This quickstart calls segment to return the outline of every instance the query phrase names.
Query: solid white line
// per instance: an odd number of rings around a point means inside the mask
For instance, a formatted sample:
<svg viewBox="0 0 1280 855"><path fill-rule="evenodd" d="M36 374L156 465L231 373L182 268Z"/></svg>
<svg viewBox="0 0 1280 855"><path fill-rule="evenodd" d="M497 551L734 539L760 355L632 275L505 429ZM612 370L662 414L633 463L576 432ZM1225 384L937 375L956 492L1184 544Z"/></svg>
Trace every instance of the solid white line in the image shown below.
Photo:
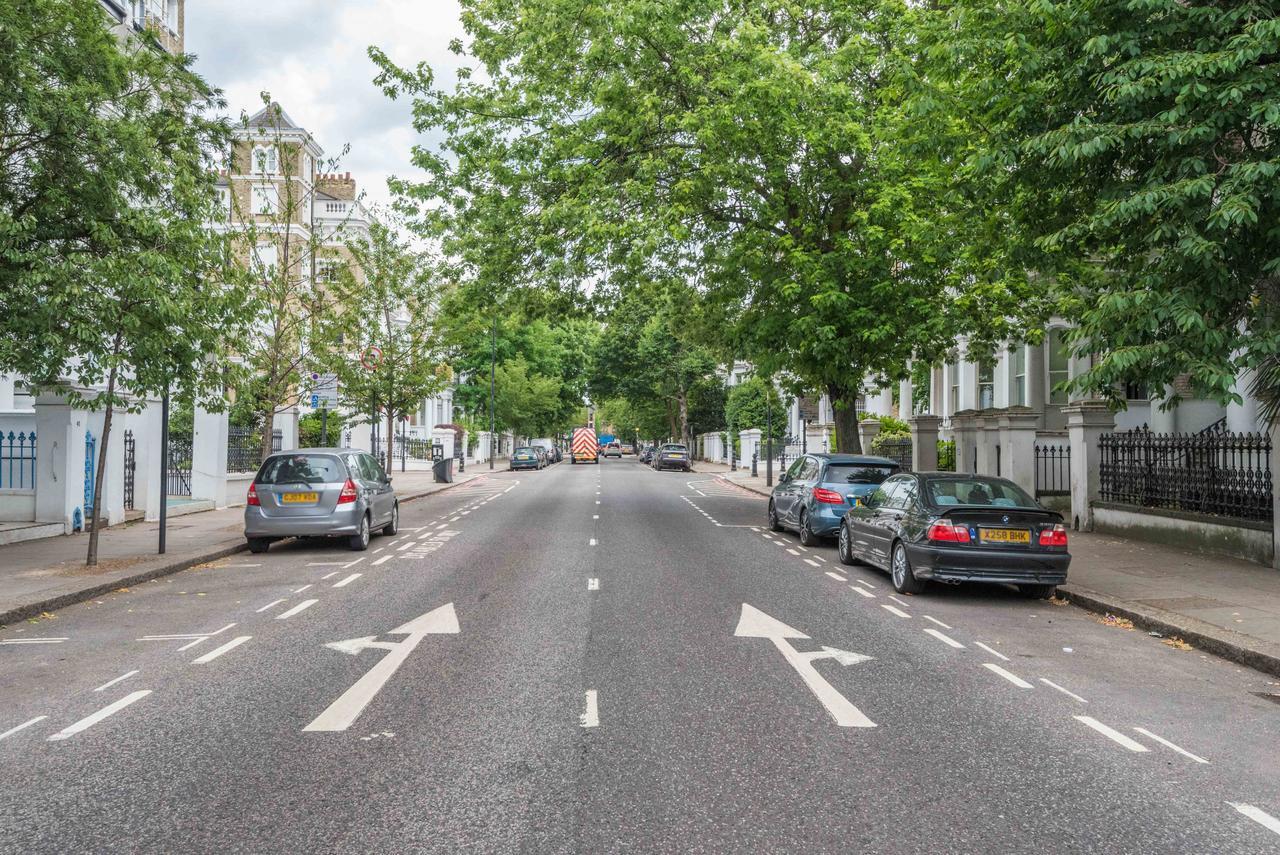
<svg viewBox="0 0 1280 855"><path fill-rule="evenodd" d="M208 637L202 636L178 648L178 652L183 652L202 643L207 640Z"/></svg>
<svg viewBox="0 0 1280 855"><path fill-rule="evenodd" d="M831 571L826 571L824 574L831 578L842 582L846 582L848 581L847 577L835 572Z"/></svg>
<svg viewBox="0 0 1280 855"><path fill-rule="evenodd" d="M984 667L1020 688L1030 689L1034 686L1021 678L992 663L984 663Z"/></svg>
<svg viewBox="0 0 1280 855"><path fill-rule="evenodd" d="M892 595L888 595L887 598L896 602L903 606L908 607L910 606L910 604Z"/></svg>
<svg viewBox="0 0 1280 855"><path fill-rule="evenodd" d="M253 636L239 636L192 661L192 664L207 664L225 653L251 639Z"/></svg>
<svg viewBox="0 0 1280 855"><path fill-rule="evenodd" d="M1192 753L1157 735L1146 729L1141 727L1134 727L1134 730L1145 735L1159 743L1196 762L1204 764L1210 764L1208 760Z"/></svg>
<svg viewBox="0 0 1280 855"><path fill-rule="evenodd" d="M373 562L371 566L379 566L384 563L388 561L395 556L391 555L387 555L378 559Z"/></svg>
<svg viewBox="0 0 1280 855"><path fill-rule="evenodd" d="M788 547L787 550L791 555L800 556L800 552L793 548Z"/></svg>
<svg viewBox="0 0 1280 855"><path fill-rule="evenodd" d="M865 598L875 598L875 596L860 588L850 585L849 587L851 590Z"/></svg>
<svg viewBox="0 0 1280 855"><path fill-rule="evenodd" d="M580 717L580 723L583 728L593 728L599 725L598 703L596 690L587 690L585 693L585 709L583 713Z"/></svg>
<svg viewBox="0 0 1280 855"><path fill-rule="evenodd" d="M1091 717L1078 715L1074 718L1099 733L1105 736L1128 750L1137 753L1149 752L1149 749L1127 736L1102 723Z"/></svg>
<svg viewBox="0 0 1280 855"><path fill-rule="evenodd" d="M291 592L296 594L306 590L313 585L309 583L298 588Z"/></svg>
<svg viewBox="0 0 1280 855"><path fill-rule="evenodd" d="M588 581L588 590L600 590L600 583L598 578L589 578Z"/></svg>
<svg viewBox="0 0 1280 855"><path fill-rule="evenodd" d="M886 604L881 604L881 607L895 615L904 618L910 618L910 615L894 606Z"/></svg>
<svg viewBox="0 0 1280 855"><path fill-rule="evenodd" d="M337 571L333 571L319 578L322 580L322 581L332 577L332 576L337 575Z"/></svg>
<svg viewBox="0 0 1280 855"><path fill-rule="evenodd" d="M333 588L339 588L344 587L362 576L362 573L354 573L350 575L332 585Z"/></svg>
<svg viewBox="0 0 1280 855"><path fill-rule="evenodd" d="M975 645L990 653L1003 661L1010 661L1009 657L1008 657L987 645L981 642L975 642Z"/></svg>
<svg viewBox="0 0 1280 855"><path fill-rule="evenodd" d="M260 613L265 611L281 603L285 602L285 598L281 598L275 600L256 610L256 612Z"/></svg>
<svg viewBox="0 0 1280 855"><path fill-rule="evenodd" d="M1280 820L1253 805L1228 802L1236 811L1256 822L1276 834L1280 834Z"/></svg>
<svg viewBox="0 0 1280 855"><path fill-rule="evenodd" d="M140 690L124 697L54 734L46 738L50 741L57 741L64 740L87 729L140 699L150 694L153 690Z"/></svg>
<svg viewBox="0 0 1280 855"><path fill-rule="evenodd" d="M952 627L930 616L926 615L922 615L925 619L934 623L946 629L952 629Z"/></svg>
<svg viewBox="0 0 1280 855"><path fill-rule="evenodd" d="M315 599L301 601L302 602L277 616L276 619L286 619L299 613L319 601Z"/></svg>
<svg viewBox="0 0 1280 855"><path fill-rule="evenodd" d="M95 692L100 692L111 686L116 684L139 672L139 670L135 669L109 681L106 683L94 689Z"/></svg>
<svg viewBox="0 0 1280 855"><path fill-rule="evenodd" d="M595 546L597 545L597 541L595 538L591 538L588 545L591 546Z"/></svg>
<svg viewBox="0 0 1280 855"><path fill-rule="evenodd" d="M959 649L963 649L964 645L954 640L937 630L930 628L925 628L923 631L953 648Z"/></svg>
<svg viewBox="0 0 1280 855"><path fill-rule="evenodd" d="M0 645L42 644L55 644L64 642L70 639L64 637L47 637L43 638L33 638L15 639L0 641Z"/></svg>
<svg viewBox="0 0 1280 855"><path fill-rule="evenodd" d="M872 584L861 579L855 579L856 582L870 589L874 590L876 586L872 585Z"/></svg>
<svg viewBox="0 0 1280 855"><path fill-rule="evenodd" d="M230 564L219 565L224 568L254 568L263 566L259 563L234 563Z"/></svg>
<svg viewBox="0 0 1280 855"><path fill-rule="evenodd" d="M0 734L0 741L22 730L47 718L47 714L36 717L10 729Z"/></svg>
<svg viewBox="0 0 1280 855"><path fill-rule="evenodd" d="M1082 703L1089 703L1086 699L1042 677L1038 679L1044 684Z"/></svg>

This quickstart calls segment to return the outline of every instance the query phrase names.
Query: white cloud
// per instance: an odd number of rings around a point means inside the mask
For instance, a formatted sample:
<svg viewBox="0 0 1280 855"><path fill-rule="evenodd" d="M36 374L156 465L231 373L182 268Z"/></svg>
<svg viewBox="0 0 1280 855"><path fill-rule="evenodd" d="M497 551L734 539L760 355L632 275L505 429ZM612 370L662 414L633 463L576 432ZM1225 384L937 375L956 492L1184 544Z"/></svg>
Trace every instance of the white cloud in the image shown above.
<svg viewBox="0 0 1280 855"><path fill-rule="evenodd" d="M382 48L393 61L410 66L424 60L434 71L438 82L451 81L459 59L447 50L450 40L464 36L455 0L194 0L186 4L185 33L187 51L198 55L197 69L211 84L224 89L233 116L261 109L260 91L268 91L296 122L309 130L330 157L338 154L347 143L351 149L339 165L343 171L351 171L374 204L390 201L385 181L389 175L411 176L410 146L421 141L411 128L411 104L403 98L391 102L371 83L378 70L366 55L370 44Z"/></svg>

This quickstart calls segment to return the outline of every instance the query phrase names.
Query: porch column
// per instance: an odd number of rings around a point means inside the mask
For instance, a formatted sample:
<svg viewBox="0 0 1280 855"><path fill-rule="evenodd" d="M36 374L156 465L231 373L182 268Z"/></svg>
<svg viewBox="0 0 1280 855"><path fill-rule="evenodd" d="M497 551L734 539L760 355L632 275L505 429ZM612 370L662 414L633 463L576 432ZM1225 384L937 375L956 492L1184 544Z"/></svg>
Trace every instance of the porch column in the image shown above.
<svg viewBox="0 0 1280 855"><path fill-rule="evenodd" d="M880 431L881 425L879 421L875 419L868 419L858 422L858 433L862 448L863 454L871 454L871 444Z"/></svg>
<svg viewBox="0 0 1280 855"><path fill-rule="evenodd" d="M1104 401L1077 401L1063 408L1063 413L1067 416L1069 437L1071 448L1070 470L1072 526L1078 530L1092 530L1092 502L1098 498L1100 481L1100 454L1098 446L1099 437L1104 433L1114 431L1115 427L1114 415Z"/></svg>
<svg viewBox="0 0 1280 855"><path fill-rule="evenodd" d="M739 431L741 458L738 462L740 469L750 469L752 457L758 450L763 455L760 445L762 432L758 427Z"/></svg>
<svg viewBox="0 0 1280 855"><path fill-rule="evenodd" d="M1244 369L1237 377L1231 389L1242 397L1242 404L1230 403L1226 406L1226 424L1229 431L1239 433L1266 432L1266 426L1259 421L1258 403L1250 392L1256 373L1251 369Z"/></svg>
<svg viewBox="0 0 1280 855"><path fill-rule="evenodd" d="M1045 411L1047 399L1046 390L1047 383L1046 352L1045 341L1037 344L1026 344L1026 396L1027 406L1041 417Z"/></svg>
<svg viewBox="0 0 1280 855"><path fill-rule="evenodd" d="M1000 412L994 409L985 409L980 413L976 438L978 457L978 472L987 475L999 475L1003 467L1002 453L1004 449L999 449L1000 439Z"/></svg>
<svg viewBox="0 0 1280 855"><path fill-rule="evenodd" d="M913 384L910 378L900 380L899 387L899 418L903 420L909 420L914 414L914 405Z"/></svg>
<svg viewBox="0 0 1280 855"><path fill-rule="evenodd" d="M1038 415L1028 407L1016 406L1007 408L999 417L999 430L1001 450L1001 475L1017 484L1034 497L1036 488L1035 479L1036 472L1035 447Z"/></svg>
<svg viewBox="0 0 1280 855"><path fill-rule="evenodd" d="M161 406L158 401L148 400L144 409L140 413L129 416L128 424L134 435L135 447L134 496L136 509L142 510L145 520L154 520L158 518L165 491L161 483L163 479L163 449L161 445Z"/></svg>
<svg viewBox="0 0 1280 855"><path fill-rule="evenodd" d="M281 429L282 433L281 451L285 451L295 449L299 447L298 439L299 435L298 421L299 417L298 409L294 407L276 415L273 422L273 428ZM385 436L381 436L380 440L385 440ZM382 428L385 432L385 424Z"/></svg>
<svg viewBox="0 0 1280 855"><path fill-rule="evenodd" d="M73 532L73 519L79 509L82 526L84 517L85 454L86 449L85 432L89 424L86 411L73 409L61 395L41 394L35 400L37 448L35 487L35 522L62 523L66 534Z"/></svg>
<svg viewBox="0 0 1280 855"><path fill-rule="evenodd" d="M959 411L951 415L951 423L955 445L956 465L955 472L974 474L974 463L976 448L977 411L970 409Z"/></svg>
<svg viewBox="0 0 1280 855"><path fill-rule="evenodd" d="M934 414L912 416L908 421L910 430L912 449L912 466L914 471L935 471L938 467L938 456L937 449L941 419Z"/></svg>
<svg viewBox="0 0 1280 855"><path fill-rule="evenodd" d="M227 454L229 421L227 412L211 412L198 405L194 410L192 444L191 499L196 500L210 500L219 509L227 506Z"/></svg>

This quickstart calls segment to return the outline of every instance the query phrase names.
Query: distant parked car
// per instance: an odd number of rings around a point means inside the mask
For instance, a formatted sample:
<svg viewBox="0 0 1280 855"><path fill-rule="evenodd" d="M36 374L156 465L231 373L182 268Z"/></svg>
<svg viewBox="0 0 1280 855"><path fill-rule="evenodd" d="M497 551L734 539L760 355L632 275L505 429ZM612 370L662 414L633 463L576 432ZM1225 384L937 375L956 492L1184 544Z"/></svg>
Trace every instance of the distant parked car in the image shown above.
<svg viewBox="0 0 1280 855"><path fill-rule="evenodd" d="M626 455L635 455L635 450L633 444L629 443L623 443L621 446L621 454Z"/></svg>
<svg viewBox="0 0 1280 855"><path fill-rule="evenodd" d="M652 446L646 446L641 452L639 456L640 462L647 464L652 462L655 448Z"/></svg>
<svg viewBox="0 0 1280 855"><path fill-rule="evenodd" d="M870 493L882 482L899 471L899 464L887 458L853 455L816 453L800 456L782 475L770 498L767 513L770 530L796 529L803 545L814 546L822 538L836 535L844 514L862 497Z"/></svg>
<svg viewBox="0 0 1280 855"><path fill-rule="evenodd" d="M532 469L538 470L544 467L537 448L529 446L514 449L509 466L510 470Z"/></svg>
<svg viewBox="0 0 1280 855"><path fill-rule="evenodd" d="M272 541L288 537L319 536L346 537L351 550L366 550L373 530L392 535L398 532L399 516L398 502L390 479L378 461L368 453L348 448L317 448L295 450L273 454L263 462L248 490L244 515L244 533L250 550L255 553L267 552Z"/></svg>
<svg viewBox="0 0 1280 855"><path fill-rule="evenodd" d="M655 470L675 469L686 472L691 472L691 464L687 447L681 444L664 444L655 454L653 461L653 466Z"/></svg>
<svg viewBox="0 0 1280 855"><path fill-rule="evenodd" d="M1015 584L1024 595L1037 598L1053 597L1057 585L1066 581L1070 561L1066 530L1061 514L1045 509L1013 482L998 477L936 472L901 474L887 480L847 513L840 529L839 552L842 563L864 562L890 571L894 588L903 593L918 593L928 580L951 582L979 581Z"/></svg>
<svg viewBox="0 0 1280 855"><path fill-rule="evenodd" d="M614 441L601 446L601 457L611 457L620 458L622 454L622 447L619 442Z"/></svg>

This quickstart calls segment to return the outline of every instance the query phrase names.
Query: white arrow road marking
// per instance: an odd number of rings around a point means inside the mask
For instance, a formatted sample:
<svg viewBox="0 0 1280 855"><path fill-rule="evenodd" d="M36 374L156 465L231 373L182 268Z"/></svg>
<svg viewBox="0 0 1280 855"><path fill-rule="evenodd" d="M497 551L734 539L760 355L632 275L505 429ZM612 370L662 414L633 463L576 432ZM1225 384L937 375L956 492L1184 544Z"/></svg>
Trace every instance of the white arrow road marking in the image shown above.
<svg viewBox="0 0 1280 855"><path fill-rule="evenodd" d="M355 655L368 648L387 649L388 653L331 705L302 730L307 731L333 732L346 730L359 716L367 705L427 634L458 634L460 630L453 604L448 603L392 630L388 634L409 636L401 642L382 642L371 636L326 644L331 649Z"/></svg>
<svg viewBox="0 0 1280 855"><path fill-rule="evenodd" d="M1158 743L1196 762L1203 764L1210 764L1208 760L1192 753L1159 736L1144 728L1140 727L1134 727L1134 731L1144 734Z"/></svg>
<svg viewBox="0 0 1280 855"><path fill-rule="evenodd" d="M737 637L767 638L773 643L840 727L876 727L874 723L837 691L814 667L813 661L830 657L845 666L871 660L872 657L827 646L818 651L800 653L789 643L787 639L808 639L809 636L745 603L735 633Z"/></svg>
<svg viewBox="0 0 1280 855"><path fill-rule="evenodd" d="M0 741L39 722L47 718L46 714L31 719L0 734Z"/></svg>
<svg viewBox="0 0 1280 855"><path fill-rule="evenodd" d="M1235 810L1273 832L1280 835L1280 820L1253 805L1228 802Z"/></svg>
<svg viewBox="0 0 1280 855"><path fill-rule="evenodd" d="M46 738L50 741L59 741L67 739L87 729L153 692L150 690L140 690L124 697L54 734Z"/></svg>
<svg viewBox="0 0 1280 855"><path fill-rule="evenodd" d="M1082 716L1076 715L1074 718L1099 733L1105 736L1128 750L1137 753L1148 752L1149 749L1127 736L1089 716Z"/></svg>
<svg viewBox="0 0 1280 855"><path fill-rule="evenodd" d="M252 636L241 636L235 638L228 642L201 656L194 660L192 664L207 664L225 653L246 642L252 638Z"/></svg>

